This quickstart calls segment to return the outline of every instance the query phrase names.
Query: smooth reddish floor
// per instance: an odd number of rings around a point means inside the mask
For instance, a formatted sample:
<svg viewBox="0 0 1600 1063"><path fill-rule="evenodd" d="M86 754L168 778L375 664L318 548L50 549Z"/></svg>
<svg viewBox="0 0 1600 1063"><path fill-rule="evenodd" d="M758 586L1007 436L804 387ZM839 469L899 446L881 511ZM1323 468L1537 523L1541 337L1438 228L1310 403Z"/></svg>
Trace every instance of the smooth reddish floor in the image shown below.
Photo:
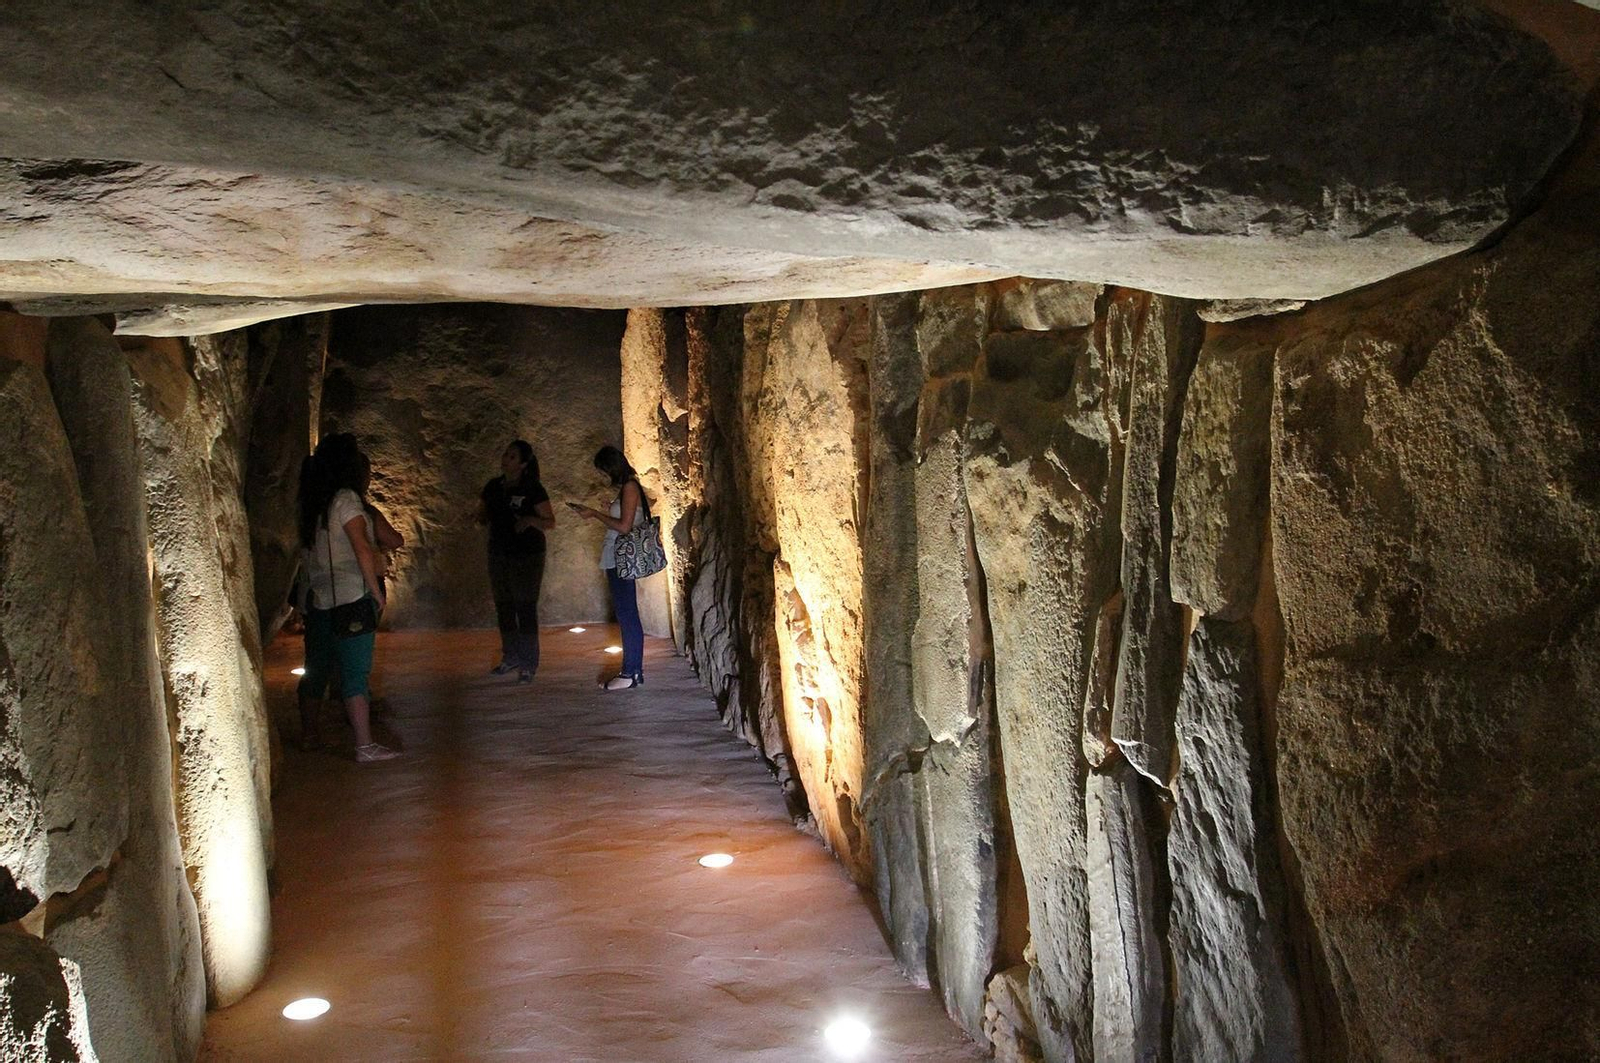
<svg viewBox="0 0 1600 1063"><path fill-rule="evenodd" d="M833 1059L820 1034L831 1017L854 1012L876 1031L865 1061L977 1061L986 1056L953 1025L931 993L908 984L896 971L865 899L818 843L789 824L777 787L751 750L723 729L711 701L665 640L648 640L645 688L607 694L596 686L615 629L593 628L583 634L545 630L543 668L531 687L486 674L499 644L489 631L383 634L373 688L391 707L382 723L406 748L399 761L359 766L344 755L290 753L276 805L277 858L272 962L264 983L244 1002L210 1016L202 1060L515 1060L773 1063ZM280 637L269 654L267 685L275 698L290 698L299 640ZM330 999L329 1015L297 1024L278 1014L286 1002L309 994ZM710 850L735 853L733 867L712 872L695 861Z"/></svg>

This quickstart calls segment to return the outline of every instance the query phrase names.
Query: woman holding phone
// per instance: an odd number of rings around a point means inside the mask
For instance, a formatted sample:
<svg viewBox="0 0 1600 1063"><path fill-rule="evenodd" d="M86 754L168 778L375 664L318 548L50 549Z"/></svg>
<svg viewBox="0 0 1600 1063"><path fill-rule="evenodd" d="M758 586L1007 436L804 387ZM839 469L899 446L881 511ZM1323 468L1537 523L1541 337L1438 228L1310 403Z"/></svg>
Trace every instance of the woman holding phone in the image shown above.
<svg viewBox="0 0 1600 1063"><path fill-rule="evenodd" d="M607 476L618 495L606 513L574 503L567 504L581 515L601 522L607 529L599 565L607 574L623 645L623 660L620 674L603 685L613 691L642 686L643 631L638 610L635 581L621 578L617 574L615 548L618 535L644 524L646 512L642 490L635 471L619 449L605 445L594 457L594 466Z"/></svg>

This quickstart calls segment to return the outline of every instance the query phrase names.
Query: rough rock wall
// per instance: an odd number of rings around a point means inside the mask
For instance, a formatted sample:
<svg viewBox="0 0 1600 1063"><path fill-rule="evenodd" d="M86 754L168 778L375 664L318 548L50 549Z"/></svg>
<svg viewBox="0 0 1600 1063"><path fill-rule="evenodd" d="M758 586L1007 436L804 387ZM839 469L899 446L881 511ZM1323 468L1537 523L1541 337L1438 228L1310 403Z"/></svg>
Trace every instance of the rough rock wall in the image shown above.
<svg viewBox="0 0 1600 1063"><path fill-rule="evenodd" d="M273 729L268 725L258 668L257 604L252 590L248 532L244 522L238 442L244 429L241 395L247 357L242 336L193 343L157 340L126 348L134 379L134 410L144 474L162 671L174 741L178 823L185 861L199 911L208 993L213 1004L223 1007L249 992L266 968L270 922L266 875L272 859L271 782Z"/></svg>
<svg viewBox="0 0 1600 1063"><path fill-rule="evenodd" d="M1588 980L1600 943L1592 885L1599 868L1600 712L1600 393L1600 144L1595 140L1542 210L1486 253L1425 271L1381 291L1329 301L1278 334L1272 417L1272 536L1286 640L1284 676L1276 711L1279 786L1286 830L1304 878L1306 903L1327 957L1343 1018L1359 1053L1380 1058L1592 1058L1600 1049L1600 1020Z"/></svg>
<svg viewBox="0 0 1600 1063"><path fill-rule="evenodd" d="M1597 868L1595 683L1600 673L1600 319L1590 294L1600 282L1600 150L1589 148L1543 208L1491 249L1289 315L1205 326L1193 304L1123 289L1017 281L840 303L770 304L687 315L687 445L664 504L689 592L679 634L733 724L753 738L775 720L821 834L877 892L891 943L908 973L939 987L953 1016L1011 1058L1180 1060L1592 1058L1600 1035L1585 977L1600 944L1588 890ZM808 736L825 676L858 676L852 712ZM802 582L827 583L852 616L846 638L817 623ZM822 758L861 759L861 790L805 746L826 739ZM662 368L629 376L629 386L663 387L669 343L655 343ZM678 399L654 393L625 400L665 411ZM862 838L840 837L845 796Z"/></svg>
<svg viewBox="0 0 1600 1063"><path fill-rule="evenodd" d="M5 878L1 921L42 939L25 958L17 934L0 935L15 945L0 968L8 973L4 1058L93 1059L90 1037L106 1059L188 1059L198 1047L206 999L199 926L175 822L172 749L157 649L146 520L145 483L136 439L128 362L105 326L90 318L28 323L6 314L0 349L6 407L0 421L8 434L0 523L0 571L7 605L0 626L0 714L4 737L5 814L0 836Z"/></svg>
<svg viewBox="0 0 1600 1063"><path fill-rule="evenodd" d="M321 431L354 431L373 460L371 498L408 541L392 560L389 622L397 626L494 626L485 559L486 532L474 522L478 495L485 482L499 474L500 455L511 439L524 438L533 445L558 524L547 536L549 551L541 599L540 622L550 624L599 620L609 615L609 597L598 562L603 530L597 522L577 520L561 503L565 499L607 506L611 490L590 462L601 444L622 445L617 354L625 321L622 314L492 306L440 305L351 309L333 314L328 370L322 393Z"/></svg>
<svg viewBox="0 0 1600 1063"><path fill-rule="evenodd" d="M206 997L196 905L185 874L173 804L173 754L162 681L150 571L144 481L133 419L131 375L120 347L103 324L92 319L57 319L50 324L47 375L72 448L96 553L95 568L109 601L117 602L106 645L106 663L116 697L107 699L105 710L116 717L127 754L128 833L110 869L91 894L59 916L52 913L46 939L81 968L90 1029L99 1053L107 1059L188 1059L194 1056L202 1032Z"/></svg>

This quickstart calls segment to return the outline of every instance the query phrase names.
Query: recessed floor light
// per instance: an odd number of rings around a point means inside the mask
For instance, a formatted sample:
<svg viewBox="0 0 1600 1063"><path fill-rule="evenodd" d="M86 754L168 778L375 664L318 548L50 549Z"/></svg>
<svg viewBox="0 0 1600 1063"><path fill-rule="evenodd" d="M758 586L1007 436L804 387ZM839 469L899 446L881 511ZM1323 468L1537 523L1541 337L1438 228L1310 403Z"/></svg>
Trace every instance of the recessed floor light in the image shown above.
<svg viewBox="0 0 1600 1063"><path fill-rule="evenodd" d="M583 626L574 626L569 628L569 632L575 634L584 633L587 629Z"/></svg>
<svg viewBox="0 0 1600 1063"><path fill-rule="evenodd" d="M291 674L297 676L304 676L307 670L303 667L296 667L291 670Z"/></svg>
<svg viewBox="0 0 1600 1063"><path fill-rule="evenodd" d="M710 853L699 858L698 863L702 866L708 868L724 868L734 863L734 857L726 853Z"/></svg>
<svg viewBox="0 0 1600 1063"><path fill-rule="evenodd" d="M319 1017L327 1012L331 1006L327 1000L317 997L308 997L293 1001L282 1010L283 1017L298 1021L305 1021Z"/></svg>
<svg viewBox="0 0 1600 1063"><path fill-rule="evenodd" d="M622 647L613 645L605 647L605 652L609 654L619 654L623 652Z"/></svg>
<svg viewBox="0 0 1600 1063"><path fill-rule="evenodd" d="M850 1059L858 1057L866 1048L871 1036L871 1030L867 1025L854 1017L841 1017L827 1026L824 1032L824 1038L831 1049L840 1057Z"/></svg>

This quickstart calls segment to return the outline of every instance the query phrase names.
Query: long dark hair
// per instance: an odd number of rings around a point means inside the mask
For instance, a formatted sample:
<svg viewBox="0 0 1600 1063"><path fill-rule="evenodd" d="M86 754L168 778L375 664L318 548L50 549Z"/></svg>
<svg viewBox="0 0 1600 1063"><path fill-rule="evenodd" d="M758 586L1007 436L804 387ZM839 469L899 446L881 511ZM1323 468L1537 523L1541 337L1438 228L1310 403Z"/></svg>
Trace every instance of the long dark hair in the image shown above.
<svg viewBox="0 0 1600 1063"><path fill-rule="evenodd" d="M613 485L620 486L637 478L637 473L620 450L608 445L602 447L594 456L593 463L596 468L608 475Z"/></svg>
<svg viewBox="0 0 1600 1063"><path fill-rule="evenodd" d="M517 450L525 466L522 476L523 481L541 482L539 464L533 448L526 440L517 439L508 444L508 448Z"/></svg>
<svg viewBox="0 0 1600 1063"><path fill-rule="evenodd" d="M337 491L348 489L362 497L370 466L366 456L361 452L355 436L349 433L337 433L322 438L315 452L302 461L298 498L299 506L298 522L300 538L305 547L314 545L317 528L326 522L328 507Z"/></svg>

